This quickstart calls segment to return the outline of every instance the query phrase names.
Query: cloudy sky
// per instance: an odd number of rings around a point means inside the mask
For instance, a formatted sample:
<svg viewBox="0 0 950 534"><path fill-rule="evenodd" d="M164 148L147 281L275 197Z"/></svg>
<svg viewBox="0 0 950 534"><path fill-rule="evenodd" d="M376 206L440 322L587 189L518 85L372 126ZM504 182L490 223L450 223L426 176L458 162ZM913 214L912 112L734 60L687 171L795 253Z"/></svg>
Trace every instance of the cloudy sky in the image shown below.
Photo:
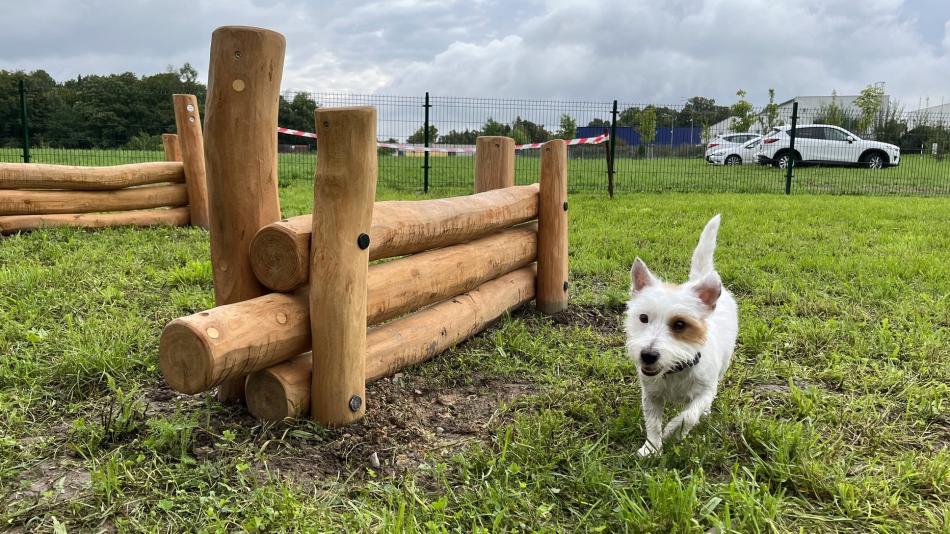
<svg viewBox="0 0 950 534"><path fill-rule="evenodd" d="M206 78L210 35L215 27L231 24L261 26L282 32L288 40L283 89L413 95L428 91L437 95L627 101L678 105L687 96L704 95L731 104L736 90L744 87L755 104L765 103L768 87L776 88L780 101L797 95L854 94L868 84L885 81L887 91L912 110L927 96L932 104L950 100L950 0L482 0L296 1L233 0L29 0L5 9L4 31L0 35L0 69L45 69L58 80L91 73L133 72L144 75L189 62Z"/></svg>

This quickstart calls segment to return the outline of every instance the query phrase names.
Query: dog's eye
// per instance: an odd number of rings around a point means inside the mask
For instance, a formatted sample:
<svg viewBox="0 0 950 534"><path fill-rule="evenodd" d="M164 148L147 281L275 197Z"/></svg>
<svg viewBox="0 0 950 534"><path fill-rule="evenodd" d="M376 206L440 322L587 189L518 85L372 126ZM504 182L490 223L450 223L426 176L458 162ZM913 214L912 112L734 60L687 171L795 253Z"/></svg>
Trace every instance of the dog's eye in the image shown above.
<svg viewBox="0 0 950 534"><path fill-rule="evenodd" d="M647 315L645 314L640 314L639 317L640 322L643 323L648 323L649 320Z"/></svg>
<svg viewBox="0 0 950 534"><path fill-rule="evenodd" d="M676 320L672 325L672 329L677 332L679 332L685 329L686 328L686 324L684 321L680 320Z"/></svg>

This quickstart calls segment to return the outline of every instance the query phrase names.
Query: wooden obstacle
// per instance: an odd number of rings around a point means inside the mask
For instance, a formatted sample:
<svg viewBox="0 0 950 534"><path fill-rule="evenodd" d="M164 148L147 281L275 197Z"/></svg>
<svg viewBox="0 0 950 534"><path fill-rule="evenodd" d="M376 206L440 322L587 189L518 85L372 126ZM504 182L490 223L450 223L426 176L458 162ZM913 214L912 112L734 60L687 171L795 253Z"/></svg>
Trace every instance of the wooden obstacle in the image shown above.
<svg viewBox="0 0 950 534"><path fill-rule="evenodd" d="M40 164L0 163L0 235L46 227L69 226L91 228L128 225L143 226L161 225L182 226L190 224L207 227L207 199L202 135L196 100L193 95L173 95L179 134L163 134L166 161L101 167L83 167Z"/></svg>
<svg viewBox="0 0 950 534"><path fill-rule="evenodd" d="M563 140L548 141L541 149L540 185L514 186L514 140L494 137L478 139L476 195L435 200L376 202L376 110L369 107L317 109L315 119L319 155L314 181L314 214L278 220L272 158L276 151L276 110L271 110L281 74L284 41L278 34L253 28L224 27L213 33L205 142L216 307L172 321L164 328L159 345L159 364L168 385L188 395L216 388L222 401L244 398L251 413L262 420L307 416L327 426L343 426L359 419L366 410L365 384L432 357L478 333L507 312L537 298L540 311L554 314L567 306L566 148Z"/></svg>

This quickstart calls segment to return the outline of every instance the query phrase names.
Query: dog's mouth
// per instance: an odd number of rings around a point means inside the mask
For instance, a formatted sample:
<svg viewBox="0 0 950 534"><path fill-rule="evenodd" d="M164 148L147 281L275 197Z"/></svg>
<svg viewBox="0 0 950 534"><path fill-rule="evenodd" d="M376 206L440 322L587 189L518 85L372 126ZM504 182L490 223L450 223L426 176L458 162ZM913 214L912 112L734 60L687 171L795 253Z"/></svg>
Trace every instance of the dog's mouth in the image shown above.
<svg viewBox="0 0 950 534"><path fill-rule="evenodd" d="M640 370L645 376L655 376L660 373L660 368L652 369L644 367L641 367Z"/></svg>

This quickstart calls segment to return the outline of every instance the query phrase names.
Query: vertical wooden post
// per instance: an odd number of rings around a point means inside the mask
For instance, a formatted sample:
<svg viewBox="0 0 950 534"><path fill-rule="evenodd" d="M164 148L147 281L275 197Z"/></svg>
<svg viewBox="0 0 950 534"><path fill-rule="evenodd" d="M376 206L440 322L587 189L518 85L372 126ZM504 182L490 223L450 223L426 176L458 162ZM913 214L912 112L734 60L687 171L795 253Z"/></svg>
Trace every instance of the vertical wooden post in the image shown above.
<svg viewBox="0 0 950 534"><path fill-rule="evenodd" d="M542 313L553 314L566 309L568 300L568 254L567 147L564 140L557 139L546 142L541 148L539 208L538 262L536 305Z"/></svg>
<svg viewBox="0 0 950 534"><path fill-rule="evenodd" d="M180 159L183 163L187 186L192 225L209 228L207 185L204 146L204 142L197 99L194 95L182 94L174 94L173 100L180 151Z"/></svg>
<svg viewBox="0 0 950 534"><path fill-rule="evenodd" d="M475 193L514 186L515 180L515 144L512 138L500 136L481 136L476 139L475 168Z"/></svg>
<svg viewBox="0 0 950 534"><path fill-rule="evenodd" d="M365 413L365 380L367 285L369 254L369 236L377 181L376 110L370 107L316 109L315 114L318 154L314 185L314 200L310 266L310 304L313 368L311 393L311 417L326 426L342 426L358 420Z"/></svg>
<svg viewBox="0 0 950 534"><path fill-rule="evenodd" d="M173 162L182 161L181 150L177 134L162 134L163 145L166 161Z"/></svg>
<svg viewBox="0 0 950 534"><path fill-rule="evenodd" d="M248 252L251 239L260 228L281 218L278 194L276 133L280 85L284 60L285 40L281 34L258 28L229 26L218 28L212 35L205 123L205 155L209 203L211 254L216 305L225 305L259 296L265 292L252 272ZM238 377L219 386L218 398L226 403L243 399L245 377Z"/></svg>

